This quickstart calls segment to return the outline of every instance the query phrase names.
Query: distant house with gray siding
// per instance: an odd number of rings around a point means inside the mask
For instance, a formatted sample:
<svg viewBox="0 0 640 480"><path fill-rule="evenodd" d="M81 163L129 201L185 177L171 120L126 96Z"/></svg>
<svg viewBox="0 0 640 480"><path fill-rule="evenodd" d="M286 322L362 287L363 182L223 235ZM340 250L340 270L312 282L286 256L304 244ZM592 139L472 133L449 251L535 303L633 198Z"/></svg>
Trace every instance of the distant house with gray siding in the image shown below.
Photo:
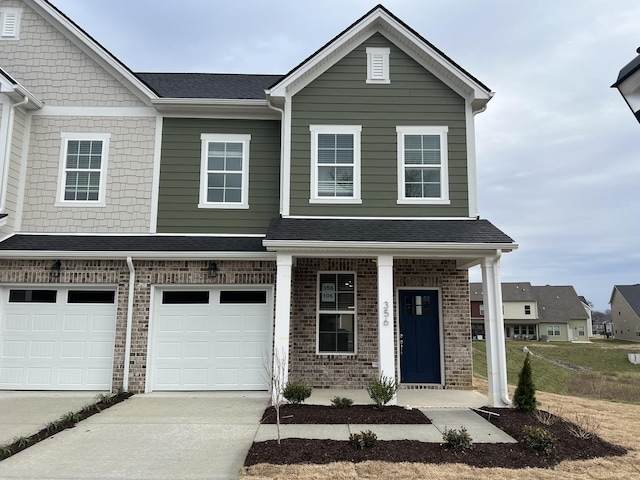
<svg viewBox="0 0 640 480"><path fill-rule="evenodd" d="M615 338L630 341L640 342L640 284L632 285L614 285L610 299L611 311L612 333Z"/></svg>

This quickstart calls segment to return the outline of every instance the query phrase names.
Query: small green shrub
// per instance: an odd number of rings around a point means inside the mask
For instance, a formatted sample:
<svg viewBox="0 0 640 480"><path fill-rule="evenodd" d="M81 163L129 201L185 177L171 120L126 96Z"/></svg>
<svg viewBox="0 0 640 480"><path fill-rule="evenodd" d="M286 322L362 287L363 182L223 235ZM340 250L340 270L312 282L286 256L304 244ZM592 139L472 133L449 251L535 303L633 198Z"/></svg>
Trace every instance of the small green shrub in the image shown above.
<svg viewBox="0 0 640 480"><path fill-rule="evenodd" d="M11 456L12 452L11 448L7 445L0 445L0 458L5 458Z"/></svg>
<svg viewBox="0 0 640 480"><path fill-rule="evenodd" d="M283 390L282 394L286 400L295 405L298 405L302 403L311 395L312 391L312 387L300 381L289 381Z"/></svg>
<svg viewBox="0 0 640 480"><path fill-rule="evenodd" d="M51 433L57 431L61 426L61 425L60 421L51 421L53 422L49 422L46 426L46 430Z"/></svg>
<svg viewBox="0 0 640 480"><path fill-rule="evenodd" d="M366 389L369 396L375 403L377 409L381 409L390 401L391 401L396 394L398 387L397 382L385 376L382 376L378 379L373 379L367 382Z"/></svg>
<svg viewBox="0 0 640 480"><path fill-rule="evenodd" d="M80 414L76 413L70 411L60 417L60 423L66 423L64 422L71 423L76 423L80 421Z"/></svg>
<svg viewBox="0 0 640 480"><path fill-rule="evenodd" d="M351 407L353 404L353 400L349 398L345 397L336 396L331 400L331 404L333 408L343 409Z"/></svg>
<svg viewBox="0 0 640 480"><path fill-rule="evenodd" d="M523 427L523 430L525 443L531 447L544 452L546 454L550 454L552 450L556 447L557 440L550 431L540 427L534 427L527 425Z"/></svg>
<svg viewBox="0 0 640 480"><path fill-rule="evenodd" d="M362 431L359 433L354 433L350 434L349 441L356 449L372 448L376 443L377 439L377 435L370 430L366 431Z"/></svg>
<svg viewBox="0 0 640 480"><path fill-rule="evenodd" d="M115 399L115 395L108 393L106 394L100 393L95 396L96 403L103 403L107 405L111 404Z"/></svg>
<svg viewBox="0 0 640 480"><path fill-rule="evenodd" d="M516 410L525 411L535 411L537 404L535 393L535 386L533 382L530 358L530 353L527 352L522 369L518 377L518 384L513 397L513 403Z"/></svg>
<svg viewBox="0 0 640 480"><path fill-rule="evenodd" d="M13 444L17 444L20 448L26 447L30 442L29 438L24 436L19 436L21 437L14 437L12 441Z"/></svg>
<svg viewBox="0 0 640 480"><path fill-rule="evenodd" d="M445 443L448 447L457 448L467 449L471 448L472 444L472 438L463 426L459 429L449 429L445 428L443 435L443 439Z"/></svg>

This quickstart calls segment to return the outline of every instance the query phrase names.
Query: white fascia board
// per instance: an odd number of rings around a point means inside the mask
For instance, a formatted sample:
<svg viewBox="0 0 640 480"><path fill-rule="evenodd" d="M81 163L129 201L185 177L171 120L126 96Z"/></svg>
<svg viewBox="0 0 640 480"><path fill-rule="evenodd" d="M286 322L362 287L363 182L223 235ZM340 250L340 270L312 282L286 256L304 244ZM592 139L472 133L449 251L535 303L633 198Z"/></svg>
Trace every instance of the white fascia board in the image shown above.
<svg viewBox="0 0 640 480"><path fill-rule="evenodd" d="M29 109L39 109L43 107L44 103L42 100L32 93L18 82L2 71L0 75L0 93L4 93L15 102L20 102L26 98L30 101L22 108Z"/></svg>
<svg viewBox="0 0 640 480"><path fill-rule="evenodd" d="M146 104L150 106L150 100L158 97L150 88L136 77L127 67L95 40L48 3L42 0L25 0L25 3L58 29L84 52L128 88L141 100Z"/></svg>
<svg viewBox="0 0 640 480"><path fill-rule="evenodd" d="M309 241L287 240L264 240L263 245L270 251L282 250L291 251L324 250L322 251L335 250L345 251L354 250L359 254L365 252L393 251L399 254L404 254L409 251L417 253L430 255L438 253L457 256L477 256L479 252L489 252L499 250L503 252L507 252L517 249L518 245L514 243L437 243L415 242L370 242L348 241Z"/></svg>
<svg viewBox="0 0 640 480"><path fill-rule="evenodd" d="M75 251L10 250L6 251L0 251L0 258L5 259L97 259L126 259L128 256L135 260L251 260L276 260L276 254L271 252L219 252L213 251L191 252L166 252L144 251Z"/></svg>
<svg viewBox="0 0 640 480"><path fill-rule="evenodd" d="M321 74L340 60L354 48L376 32L381 32L391 40L399 47L462 96L474 101L474 111L480 110L493 97L493 92L489 91L416 35L382 10L377 9L359 23L327 45L312 58L266 92L273 97L284 97L287 92L293 95L302 89Z"/></svg>
<svg viewBox="0 0 640 480"><path fill-rule="evenodd" d="M196 99L165 98L153 100L153 106L160 112L169 117L173 115L178 116L184 116L184 114L188 114L192 116L207 118L233 118L264 119L268 120L275 119L279 120L280 116L277 112L269 108L267 100L255 99L250 100L224 99Z"/></svg>

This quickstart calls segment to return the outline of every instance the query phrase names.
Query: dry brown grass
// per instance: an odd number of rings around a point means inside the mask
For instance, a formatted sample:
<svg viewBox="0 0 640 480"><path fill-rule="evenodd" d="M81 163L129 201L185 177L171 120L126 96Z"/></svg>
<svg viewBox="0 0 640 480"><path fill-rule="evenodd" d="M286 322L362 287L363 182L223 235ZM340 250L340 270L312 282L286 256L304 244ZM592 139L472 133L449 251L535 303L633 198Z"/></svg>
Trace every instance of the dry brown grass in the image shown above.
<svg viewBox="0 0 640 480"><path fill-rule="evenodd" d="M443 466L428 464L365 462L359 464L345 463L335 463L327 465L290 465L286 466L258 465L243 469L239 478L246 480L270 480L283 479L318 480L369 479L390 478L401 480L425 479L444 480L502 480L514 478L521 480L549 480L553 479L572 480L586 479L605 480L640 478L640 436L637 431L640 426L640 406L601 401L537 392L536 396L542 409L554 411L561 405L564 417L568 419L576 415L590 415L603 419L597 433L601 438L629 449L629 453L625 457L605 458L587 461L573 461L563 462L553 469L535 469L511 470L494 468L488 469L471 468L465 465L449 465ZM478 390L486 389L486 381L475 380Z"/></svg>

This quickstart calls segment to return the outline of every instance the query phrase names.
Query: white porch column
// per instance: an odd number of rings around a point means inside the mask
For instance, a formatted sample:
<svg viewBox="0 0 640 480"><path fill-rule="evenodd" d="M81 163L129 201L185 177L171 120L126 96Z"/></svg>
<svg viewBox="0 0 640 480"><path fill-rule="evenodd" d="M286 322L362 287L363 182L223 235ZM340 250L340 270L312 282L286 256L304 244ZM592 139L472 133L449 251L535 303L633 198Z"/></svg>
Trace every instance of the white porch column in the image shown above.
<svg viewBox="0 0 640 480"><path fill-rule="evenodd" d="M379 353L379 375L384 376L395 382L395 370L394 326L393 303L393 257L389 255L382 255L377 257L378 273L378 331ZM397 400L395 396L388 404L395 405Z"/></svg>
<svg viewBox="0 0 640 480"><path fill-rule="evenodd" d="M483 289L484 317L486 338L488 390L488 398L490 406L499 407L508 406L511 402L508 395L505 342L500 273L500 250L495 257L486 257L482 263Z"/></svg>
<svg viewBox="0 0 640 480"><path fill-rule="evenodd" d="M282 365L285 367L281 373L280 383L283 387L288 380L288 366L289 344L291 301L292 269L292 255L277 253L276 291L275 321L274 334L274 343L272 372L276 374L279 370L277 366Z"/></svg>

